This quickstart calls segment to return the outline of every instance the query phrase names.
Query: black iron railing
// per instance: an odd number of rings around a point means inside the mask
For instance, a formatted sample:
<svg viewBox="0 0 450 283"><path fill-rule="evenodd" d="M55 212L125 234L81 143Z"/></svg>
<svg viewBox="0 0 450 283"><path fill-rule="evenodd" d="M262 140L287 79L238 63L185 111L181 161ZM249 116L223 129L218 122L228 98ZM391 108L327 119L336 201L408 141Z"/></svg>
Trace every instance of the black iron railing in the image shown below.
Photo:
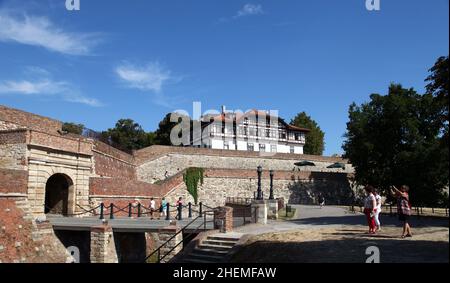
<svg viewBox="0 0 450 283"><path fill-rule="evenodd" d="M199 225L195 226L195 227L190 233L191 235L195 235L200 232L207 231L207 223L215 223L214 215L215 209L211 209L213 210L208 210L204 211L198 216L173 235L144 259L144 262L148 262L148 260L156 256L155 263L159 263L164 260L167 256L187 240L184 238L180 241L171 246L171 248L163 253L161 252L165 247L169 246L168 244L175 239L179 235L186 231L190 227L196 223L196 221L198 225L198 220L202 220ZM212 216L213 218L212 220L208 220L208 216Z"/></svg>

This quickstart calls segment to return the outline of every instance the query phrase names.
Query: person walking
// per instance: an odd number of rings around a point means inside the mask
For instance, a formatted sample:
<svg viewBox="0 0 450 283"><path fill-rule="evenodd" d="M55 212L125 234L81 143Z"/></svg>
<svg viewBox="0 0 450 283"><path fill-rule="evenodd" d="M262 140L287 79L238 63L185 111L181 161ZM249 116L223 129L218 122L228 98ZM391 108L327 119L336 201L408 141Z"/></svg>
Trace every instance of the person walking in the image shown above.
<svg viewBox="0 0 450 283"><path fill-rule="evenodd" d="M321 192L318 197L318 201L321 209L322 209L325 203L325 199L323 195L322 194Z"/></svg>
<svg viewBox="0 0 450 283"><path fill-rule="evenodd" d="M376 231L381 231L381 224L379 218L381 212L382 200L381 196L380 195L377 190L374 190L374 194L376 202L376 208L374 212L374 218L376 226Z"/></svg>
<svg viewBox="0 0 450 283"><path fill-rule="evenodd" d="M156 212L156 203L153 197L152 196L150 203L150 214L152 220L153 218L153 214L155 210Z"/></svg>
<svg viewBox="0 0 450 283"><path fill-rule="evenodd" d="M167 202L163 196L161 203L160 210L160 217L164 216L165 218L167 214Z"/></svg>
<svg viewBox="0 0 450 283"><path fill-rule="evenodd" d="M176 203L176 205L178 208L180 204L183 205L183 198L181 197L180 196Z"/></svg>
<svg viewBox="0 0 450 283"><path fill-rule="evenodd" d="M364 213L366 216L369 228L369 234L375 234L376 230L376 226L374 217L374 213L376 209L376 201L375 197L373 193L374 189L372 186L369 185L364 188L367 195L364 202Z"/></svg>
<svg viewBox="0 0 450 283"><path fill-rule="evenodd" d="M391 187L391 192L397 199L397 210L399 219L403 224L403 232L401 238L410 237L412 237L411 228L409 223L409 219L411 214L411 206L409 196L409 187L406 185L402 185L399 190L394 186Z"/></svg>

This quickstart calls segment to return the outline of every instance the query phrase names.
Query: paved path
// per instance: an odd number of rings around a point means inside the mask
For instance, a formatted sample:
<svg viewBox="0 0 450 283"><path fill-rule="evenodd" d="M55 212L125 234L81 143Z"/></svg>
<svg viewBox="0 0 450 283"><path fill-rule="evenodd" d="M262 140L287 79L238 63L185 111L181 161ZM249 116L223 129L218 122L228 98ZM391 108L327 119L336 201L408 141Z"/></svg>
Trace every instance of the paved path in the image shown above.
<svg viewBox="0 0 450 283"><path fill-rule="evenodd" d="M364 263L367 259L366 250L368 246L377 246L381 254L381 261L386 263L405 262L413 263L422 262L443 262L448 263L448 218L439 219L427 217L411 217L413 238L400 239L401 230L398 218L387 215L381 215L382 230L375 235L368 235L365 216L361 213L352 213L344 208L327 206L322 209L316 206L292 205L297 211L293 219L285 221L269 221L267 225L253 224L237 228L235 232L243 233L250 236L243 245L233 256L230 261L236 263L244 263L248 262L263 263L283 262L290 263L294 262L303 263L312 262L316 263L329 262L341 263L346 262Z"/></svg>
<svg viewBox="0 0 450 283"><path fill-rule="evenodd" d="M365 216L359 212L353 213L342 207L328 206L321 208L319 206L307 205L290 205L296 209L296 214L292 219L284 221L280 220L269 220L267 225L255 224L240 227L235 229L236 232L253 235L266 233L277 232L301 229L312 229L323 228L324 226L331 227L335 227L347 225L363 226L367 225ZM425 227L429 226L444 227L448 227L448 219L439 219L421 218L411 217L411 223L413 227ZM399 226L400 224L396 216L392 217L386 215L381 215L380 220L383 226Z"/></svg>

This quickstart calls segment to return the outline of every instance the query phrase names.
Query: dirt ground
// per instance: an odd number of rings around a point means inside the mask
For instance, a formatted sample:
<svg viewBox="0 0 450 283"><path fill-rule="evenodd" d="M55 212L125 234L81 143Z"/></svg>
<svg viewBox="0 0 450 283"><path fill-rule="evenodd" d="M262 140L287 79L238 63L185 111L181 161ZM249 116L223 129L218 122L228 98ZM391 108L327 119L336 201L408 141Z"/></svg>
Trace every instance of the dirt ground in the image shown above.
<svg viewBox="0 0 450 283"><path fill-rule="evenodd" d="M422 219L413 223L413 238L400 238L403 229L396 223L395 219L385 219L389 223L383 227L382 231L375 235L368 234L366 226L358 223L363 217L342 216L335 218L325 218L320 216L316 218L297 219L295 223L308 223L313 224L286 231L263 233L252 235L244 245L232 258L231 262L272 263L360 263L364 263L369 256L365 254L368 246L376 246L380 250L380 263L449 263L449 235L448 220L440 221Z"/></svg>
<svg viewBox="0 0 450 283"><path fill-rule="evenodd" d="M391 263L449 262L449 228L433 228L427 227L413 229L414 233L413 238L402 239L397 236L401 233L399 227L386 227L377 235L367 235L364 227L358 228L351 226L324 228L265 234L252 236L243 248L233 258L233 262L277 263L288 262L302 263L333 262L345 262L364 263L369 255L365 254L367 246L377 246L380 251L380 262Z"/></svg>

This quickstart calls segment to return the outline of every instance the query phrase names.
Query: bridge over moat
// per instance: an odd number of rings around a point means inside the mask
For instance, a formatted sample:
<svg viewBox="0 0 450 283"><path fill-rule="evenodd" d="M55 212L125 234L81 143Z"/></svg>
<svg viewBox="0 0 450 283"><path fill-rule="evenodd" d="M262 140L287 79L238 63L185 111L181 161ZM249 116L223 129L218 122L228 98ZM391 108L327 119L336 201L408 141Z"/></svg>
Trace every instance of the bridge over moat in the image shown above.
<svg viewBox="0 0 450 283"><path fill-rule="evenodd" d="M185 230L187 232L195 232L198 226L204 230L209 230L214 229L214 220L212 217L208 217L205 224L203 218L194 219L190 218L181 220L167 220L151 219L147 217L138 218L118 217L114 219L107 219L106 221L102 220L97 217L85 217L81 218L71 217L64 217L53 215L55 216L46 216L54 230L75 231L90 231L92 227L100 226L105 224L111 226L114 232L138 233L157 232L164 228L171 227L181 229L191 223Z"/></svg>

